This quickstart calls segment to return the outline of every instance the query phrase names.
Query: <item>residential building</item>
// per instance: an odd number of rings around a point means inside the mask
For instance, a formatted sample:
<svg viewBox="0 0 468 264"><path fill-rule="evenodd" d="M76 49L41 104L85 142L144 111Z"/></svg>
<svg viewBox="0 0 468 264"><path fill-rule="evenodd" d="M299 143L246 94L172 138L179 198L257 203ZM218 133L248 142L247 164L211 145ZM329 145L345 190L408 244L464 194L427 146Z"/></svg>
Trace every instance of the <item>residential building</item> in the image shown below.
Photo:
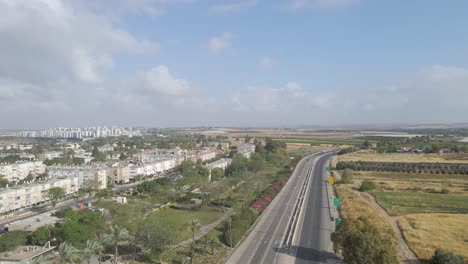
<svg viewBox="0 0 468 264"><path fill-rule="evenodd" d="M97 189L105 189L107 186L107 167L99 165L94 166L84 165L86 166L66 165L59 165L57 166L49 166L47 169L47 174L49 178L78 178L79 182L79 186L81 187L88 181L94 181L93 187Z"/></svg>
<svg viewBox="0 0 468 264"><path fill-rule="evenodd" d="M250 158L251 154L255 152L255 145L253 144L243 144L238 146L238 153L242 154L244 157L249 158Z"/></svg>
<svg viewBox="0 0 468 264"><path fill-rule="evenodd" d="M108 179L109 183L125 183L129 182L130 178L131 178L129 165L116 163L109 168L107 169L108 175Z"/></svg>
<svg viewBox="0 0 468 264"><path fill-rule="evenodd" d="M29 174L36 175L45 173L46 166L40 161L29 161L25 162L19 162L11 164L0 164L0 174L5 179L11 182L16 182L25 179Z"/></svg>
<svg viewBox="0 0 468 264"><path fill-rule="evenodd" d="M216 168L220 168L224 170L232 163L232 159L226 158L225 158L213 162L206 165L205 165L209 170L209 181L211 181L211 171Z"/></svg>
<svg viewBox="0 0 468 264"><path fill-rule="evenodd" d="M57 187L63 188L65 192L65 195L70 195L76 193L79 189L79 181L78 177L74 177L70 178L56 178L41 182L37 182L30 184L12 188L0 189L0 213L4 213L34 206L50 200L47 193L50 188Z"/></svg>

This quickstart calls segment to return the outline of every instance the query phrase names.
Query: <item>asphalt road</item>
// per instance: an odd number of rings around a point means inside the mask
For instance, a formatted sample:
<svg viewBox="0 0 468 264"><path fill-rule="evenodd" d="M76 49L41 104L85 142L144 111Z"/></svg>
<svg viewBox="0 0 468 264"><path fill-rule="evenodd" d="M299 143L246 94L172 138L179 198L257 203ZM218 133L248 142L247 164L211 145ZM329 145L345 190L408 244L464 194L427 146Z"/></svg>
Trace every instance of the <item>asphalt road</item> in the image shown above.
<svg viewBox="0 0 468 264"><path fill-rule="evenodd" d="M331 263L335 262L330 239L330 235L334 230L334 223L330 218L327 193L325 182L325 169L329 152L309 156L300 161L287 184L261 216L255 226L242 243L238 246L225 263L289 263ZM294 221L293 215L297 215L297 224L293 224L292 233L289 228ZM303 200L302 206L298 202L301 196ZM295 211L296 206L301 211Z"/></svg>

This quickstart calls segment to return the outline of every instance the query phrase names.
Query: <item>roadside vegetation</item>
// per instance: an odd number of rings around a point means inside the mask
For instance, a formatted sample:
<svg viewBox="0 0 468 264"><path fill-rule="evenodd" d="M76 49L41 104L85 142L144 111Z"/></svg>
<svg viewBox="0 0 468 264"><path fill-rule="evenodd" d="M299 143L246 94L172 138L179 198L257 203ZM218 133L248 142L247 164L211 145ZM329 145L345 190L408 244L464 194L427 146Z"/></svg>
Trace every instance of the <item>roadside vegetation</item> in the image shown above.
<svg viewBox="0 0 468 264"><path fill-rule="evenodd" d="M377 229L384 239L388 237L396 249L398 239L391 226L392 222L396 223L409 247L423 263L440 263L431 261L437 248L467 258L468 252L466 245L468 238L468 230L464 223L468 222L468 175L456 171L458 164L467 164L466 154L382 154L369 151L359 151L339 155L335 160L338 178L336 189L342 200L342 206L341 210L343 218L356 219L360 216L368 218L371 223L378 225ZM441 168L435 171L414 169L410 163L418 164L424 162L425 168ZM386 169L382 166L369 166L373 164L389 164L387 163L399 164L393 169ZM341 166L345 162L355 166ZM379 210L381 206L385 211Z"/></svg>

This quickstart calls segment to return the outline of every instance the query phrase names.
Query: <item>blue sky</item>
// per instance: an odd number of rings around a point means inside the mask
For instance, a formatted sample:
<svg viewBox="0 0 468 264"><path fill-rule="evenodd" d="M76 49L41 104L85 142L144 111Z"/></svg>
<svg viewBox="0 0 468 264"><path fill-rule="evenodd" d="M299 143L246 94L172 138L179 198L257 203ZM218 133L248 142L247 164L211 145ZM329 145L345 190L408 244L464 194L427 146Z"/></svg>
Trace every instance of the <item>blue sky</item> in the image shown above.
<svg viewBox="0 0 468 264"><path fill-rule="evenodd" d="M107 124L146 126L265 126L328 125L373 123L440 123L467 122L468 100L468 1L430 1L310 0L243 0L221 1L197 0L110 0L96 1L46 0L20 1L0 0L0 65L0 99L3 103L1 128L26 128Z"/></svg>

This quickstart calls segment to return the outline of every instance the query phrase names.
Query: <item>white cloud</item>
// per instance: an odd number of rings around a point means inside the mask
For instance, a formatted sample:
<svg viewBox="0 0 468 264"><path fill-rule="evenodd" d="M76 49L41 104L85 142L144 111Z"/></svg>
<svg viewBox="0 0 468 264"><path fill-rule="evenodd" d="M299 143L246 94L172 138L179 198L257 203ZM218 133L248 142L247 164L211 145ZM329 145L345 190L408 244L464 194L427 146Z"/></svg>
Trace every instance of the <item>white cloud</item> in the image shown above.
<svg viewBox="0 0 468 264"><path fill-rule="evenodd" d="M210 9L215 12L226 13L232 12L236 12L250 8L258 4L258 0L244 0L242 1L237 1L213 5Z"/></svg>
<svg viewBox="0 0 468 264"><path fill-rule="evenodd" d="M259 63L261 67L268 69L275 67L277 64L277 63L274 59L269 57L264 57L266 58L261 59Z"/></svg>
<svg viewBox="0 0 468 264"><path fill-rule="evenodd" d="M341 8L351 6L359 3L361 1L359 0L293 0L288 6L292 9L296 9L317 8Z"/></svg>
<svg viewBox="0 0 468 264"><path fill-rule="evenodd" d="M130 81L125 84L134 90L130 92L140 92L144 95L174 96L183 96L187 94L191 89L190 84L186 80L182 79L178 79L171 75L167 66L162 65L153 68L145 72L138 75L135 79Z"/></svg>
<svg viewBox="0 0 468 264"><path fill-rule="evenodd" d="M109 18L76 8L60 0L42 0L18 1L0 0L0 58L0 78L35 84L48 82L60 79L68 79L88 83L94 83L102 80L106 71L112 67L112 58L114 53L121 52L140 53L157 52L159 45L146 41L139 40L126 31L114 26Z"/></svg>
<svg viewBox="0 0 468 264"><path fill-rule="evenodd" d="M222 34L221 35L212 37L209 41L209 48L214 52L219 53L230 47L232 44L232 33L228 32L226 32Z"/></svg>
<svg viewBox="0 0 468 264"><path fill-rule="evenodd" d="M468 69L463 68L459 67L451 67L436 65L433 66L423 70L422 72L425 77L431 80L437 81L456 80L466 78L468 78Z"/></svg>

